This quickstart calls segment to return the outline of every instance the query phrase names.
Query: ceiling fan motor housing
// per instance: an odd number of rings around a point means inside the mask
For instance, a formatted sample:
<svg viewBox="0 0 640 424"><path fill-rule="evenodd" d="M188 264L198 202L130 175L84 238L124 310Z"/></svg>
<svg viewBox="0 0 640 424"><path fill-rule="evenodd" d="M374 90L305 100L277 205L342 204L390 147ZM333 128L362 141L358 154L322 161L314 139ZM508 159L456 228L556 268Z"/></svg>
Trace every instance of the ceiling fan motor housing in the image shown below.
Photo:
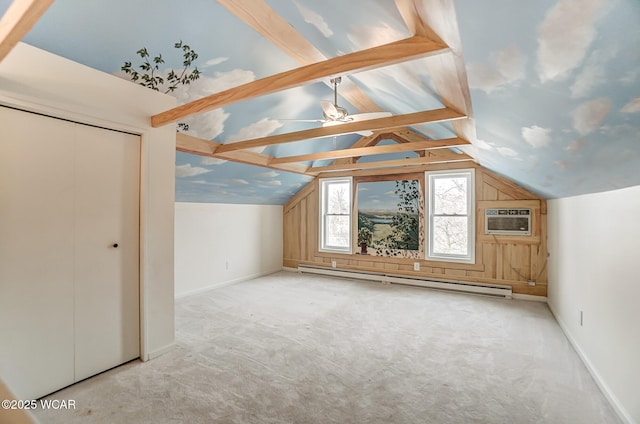
<svg viewBox="0 0 640 424"><path fill-rule="evenodd" d="M345 120L347 117L348 113L346 109L340 106L338 106L334 104L335 110L327 111L329 110L323 110L323 115L325 119L330 121Z"/></svg>

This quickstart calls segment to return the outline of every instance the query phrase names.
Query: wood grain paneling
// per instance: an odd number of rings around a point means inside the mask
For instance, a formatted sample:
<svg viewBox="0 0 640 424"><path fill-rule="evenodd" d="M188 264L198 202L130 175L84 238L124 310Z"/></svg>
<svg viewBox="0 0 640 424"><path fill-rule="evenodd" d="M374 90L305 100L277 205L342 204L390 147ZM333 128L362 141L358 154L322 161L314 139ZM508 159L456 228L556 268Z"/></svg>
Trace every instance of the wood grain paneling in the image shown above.
<svg viewBox="0 0 640 424"><path fill-rule="evenodd" d="M465 264L411 259L328 253L318 252L318 188L317 179L311 182L285 205L284 228L284 266L296 267L301 264L329 266L332 260L336 260L339 268L456 280L512 285L514 293L547 296L547 235L546 202L508 179L475 165L476 173L476 264ZM533 209L532 235L528 237L522 236L493 236L484 234L484 209L490 207L524 207ZM413 262L420 262L421 271L413 271ZM376 171L370 171L371 180L376 180ZM366 175L359 171L354 173L362 178ZM451 169L456 165L450 164L444 169ZM529 280L535 281L535 285L529 285ZM465 164L457 167L465 169Z"/></svg>

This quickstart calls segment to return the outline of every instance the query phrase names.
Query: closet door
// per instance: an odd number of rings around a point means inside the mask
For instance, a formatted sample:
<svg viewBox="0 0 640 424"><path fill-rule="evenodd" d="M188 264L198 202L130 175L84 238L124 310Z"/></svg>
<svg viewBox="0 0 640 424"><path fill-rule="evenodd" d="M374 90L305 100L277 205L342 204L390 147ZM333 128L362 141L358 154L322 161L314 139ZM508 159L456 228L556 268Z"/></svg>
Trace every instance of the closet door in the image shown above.
<svg viewBox="0 0 640 424"><path fill-rule="evenodd" d="M19 399L35 399L139 356L139 185L140 137L87 126L6 108L0 106L0 377Z"/></svg>
<svg viewBox="0 0 640 424"><path fill-rule="evenodd" d="M84 126L77 126L75 152L75 183L76 191L74 228L76 256L74 272L75 284L74 308L75 312L75 379L78 381L133 359L139 357L139 192L140 137L132 135Z"/></svg>
<svg viewBox="0 0 640 424"><path fill-rule="evenodd" d="M34 399L74 383L74 312L73 308L74 272L74 124L67 122L6 108L0 106L0 376L19 399Z"/></svg>

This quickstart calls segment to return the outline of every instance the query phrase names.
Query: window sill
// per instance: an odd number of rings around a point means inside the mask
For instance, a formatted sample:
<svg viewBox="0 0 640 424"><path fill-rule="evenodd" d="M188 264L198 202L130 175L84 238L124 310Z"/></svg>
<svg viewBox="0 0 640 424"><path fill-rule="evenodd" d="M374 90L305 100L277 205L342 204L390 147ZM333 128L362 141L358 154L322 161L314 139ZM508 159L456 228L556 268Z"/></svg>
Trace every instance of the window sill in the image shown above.
<svg viewBox="0 0 640 424"><path fill-rule="evenodd" d="M324 248L326 249L320 249L319 248L318 253L329 254L336 254L351 255L351 249L345 250L332 249L328 249Z"/></svg>
<svg viewBox="0 0 640 424"><path fill-rule="evenodd" d="M439 256L433 255L435 256L427 256L426 261L436 261L438 262L449 263L466 264L473 265L476 263L475 256L471 258L458 257L444 256Z"/></svg>

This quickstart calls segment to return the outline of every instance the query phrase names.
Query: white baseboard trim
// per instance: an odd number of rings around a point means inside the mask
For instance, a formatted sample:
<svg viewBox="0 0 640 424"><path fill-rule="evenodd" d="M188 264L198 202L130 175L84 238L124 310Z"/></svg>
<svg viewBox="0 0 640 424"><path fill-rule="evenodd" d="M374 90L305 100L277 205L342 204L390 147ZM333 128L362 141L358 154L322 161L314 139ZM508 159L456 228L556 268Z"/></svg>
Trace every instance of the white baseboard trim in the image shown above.
<svg viewBox="0 0 640 424"><path fill-rule="evenodd" d="M544 303L548 303L548 298L544 296L539 296L524 294L513 293L512 296L513 299L532 301L542 302Z"/></svg>
<svg viewBox="0 0 640 424"><path fill-rule="evenodd" d="M174 295L174 299L179 299L193 295L216 289L239 283L245 281L261 277L275 273L280 271L282 269L277 269L259 273L251 274L234 279L226 281L214 283L210 285L196 289L181 293L177 293Z"/></svg>
<svg viewBox="0 0 640 424"><path fill-rule="evenodd" d="M586 355L579 345L572 336L568 330L568 328L555 312L553 304L551 302L547 302L548 306L563 332L578 355L584 364L594 380L621 420L626 424L638 424L631 416L621 404L615 395L611 391L607 384L603 380Z"/></svg>
<svg viewBox="0 0 640 424"><path fill-rule="evenodd" d="M145 361L154 359L167 353L176 347L176 343L172 343L170 344L165 346L152 352L149 352Z"/></svg>
<svg viewBox="0 0 640 424"><path fill-rule="evenodd" d="M547 303L547 297L545 296L538 296L525 294L521 294L513 293L512 296L513 299L532 301ZM283 266L282 271L290 272L294 272L296 273L300 272L298 268L288 267Z"/></svg>

